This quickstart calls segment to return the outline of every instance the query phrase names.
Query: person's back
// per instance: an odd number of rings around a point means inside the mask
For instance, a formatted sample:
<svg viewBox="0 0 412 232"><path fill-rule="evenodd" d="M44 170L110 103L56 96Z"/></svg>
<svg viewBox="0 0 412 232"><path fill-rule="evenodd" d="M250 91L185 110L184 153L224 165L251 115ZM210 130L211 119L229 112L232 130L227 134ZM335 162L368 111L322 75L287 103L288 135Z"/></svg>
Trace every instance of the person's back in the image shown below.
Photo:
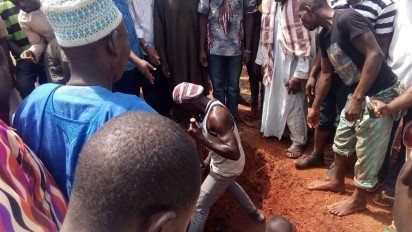
<svg viewBox="0 0 412 232"><path fill-rule="evenodd" d="M61 231L91 231L171 231L184 232L195 209L195 204L200 191L201 175L198 156L193 144L180 126L167 118L150 113L130 112L114 118L106 123L86 144L82 150L75 176L73 190L68 212L62 227Z"/></svg>
<svg viewBox="0 0 412 232"><path fill-rule="evenodd" d="M22 103L15 115L13 125L20 135L37 154L51 172L61 188L69 195L74 171L79 153L83 145L91 135L109 119L124 112L131 111L155 111L138 97L117 93L110 92L113 83L120 78L130 53L127 40L127 33L123 24L121 14L110 0L99 1L93 0L83 1L73 0L71 1L43 1L42 6L44 12L55 32L59 45L65 53L70 64L70 79L66 86L54 84L47 84L39 87ZM87 16L90 24L83 24L84 11L95 10L101 17ZM86 32L82 35L78 34L79 30ZM67 30L67 24L71 25L71 30Z"/></svg>

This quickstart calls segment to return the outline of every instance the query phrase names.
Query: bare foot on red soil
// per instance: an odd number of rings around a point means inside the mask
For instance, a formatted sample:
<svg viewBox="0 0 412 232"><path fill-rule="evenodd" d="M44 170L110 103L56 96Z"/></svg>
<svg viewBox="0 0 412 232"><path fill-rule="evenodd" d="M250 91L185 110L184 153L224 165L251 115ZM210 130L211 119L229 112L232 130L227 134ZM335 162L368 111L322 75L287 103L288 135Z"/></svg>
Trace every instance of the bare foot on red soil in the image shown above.
<svg viewBox="0 0 412 232"><path fill-rule="evenodd" d="M329 181L323 181L315 180L308 185L308 189L311 190L325 191L329 191L343 193L345 190L345 186L341 184L337 184Z"/></svg>
<svg viewBox="0 0 412 232"><path fill-rule="evenodd" d="M360 201L355 198L353 196L343 201L335 203L329 206L328 207L329 212L332 214L339 216L344 216L363 210L366 208L366 202L364 201Z"/></svg>

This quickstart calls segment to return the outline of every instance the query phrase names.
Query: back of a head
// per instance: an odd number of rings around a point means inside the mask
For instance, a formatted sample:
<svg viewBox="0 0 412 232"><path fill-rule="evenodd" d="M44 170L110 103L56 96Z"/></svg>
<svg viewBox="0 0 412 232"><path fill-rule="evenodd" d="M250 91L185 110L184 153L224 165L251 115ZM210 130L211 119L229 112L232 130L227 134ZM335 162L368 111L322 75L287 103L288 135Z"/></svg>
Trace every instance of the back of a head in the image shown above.
<svg viewBox="0 0 412 232"><path fill-rule="evenodd" d="M72 68L82 66L88 69L92 66L102 66L101 70L110 66L109 70L115 70L113 75L117 78L120 78L130 54L130 49L127 36L127 32L122 19L122 15L112 0L42 0L42 4L41 8L54 31L58 43L64 52L71 64Z"/></svg>
<svg viewBox="0 0 412 232"><path fill-rule="evenodd" d="M330 0L299 0L298 9L299 10L304 10L302 9L306 6L310 7L312 11L316 10L323 7L324 6L328 6L328 2L326 2Z"/></svg>
<svg viewBox="0 0 412 232"><path fill-rule="evenodd" d="M199 161L196 150L184 131L174 122L164 117L149 113L132 112L116 117L107 122L87 143L80 154L76 170L73 190L68 212L69 219L77 228L72 229L91 231L125 231L128 226L162 211L171 210L178 213L186 211L195 205L200 189L200 175Z"/></svg>
<svg viewBox="0 0 412 232"><path fill-rule="evenodd" d="M285 218L281 216L274 216L267 221L266 225L265 232L291 232L293 231L293 227L291 223Z"/></svg>

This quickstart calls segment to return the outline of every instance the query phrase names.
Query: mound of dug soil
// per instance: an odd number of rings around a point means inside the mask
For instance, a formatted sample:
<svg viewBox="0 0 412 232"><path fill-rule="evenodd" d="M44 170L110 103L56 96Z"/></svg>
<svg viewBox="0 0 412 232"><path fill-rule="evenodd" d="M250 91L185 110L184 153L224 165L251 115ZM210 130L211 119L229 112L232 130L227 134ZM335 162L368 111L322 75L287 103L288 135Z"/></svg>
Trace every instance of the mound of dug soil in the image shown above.
<svg viewBox="0 0 412 232"><path fill-rule="evenodd" d="M289 141L279 141L274 138L263 138L259 131L260 123L256 119L254 129L243 124L239 125L242 140L246 154L246 163L244 172L237 180L258 207L262 209L267 217L278 215L282 215L290 220L298 231L382 231L383 228L391 223L392 215L389 208L380 208L373 204L372 199L375 194L369 194L367 209L359 213L343 217L334 216L328 213L325 206L346 198L352 194L354 189L352 178L349 174L346 180L347 193L343 194L310 191L305 188L312 180L323 178L327 168L322 168L306 170L296 170L292 161L284 156L285 150L289 146ZM264 231L264 225L253 221L229 195L225 193L218 201L211 210L205 230L206 231ZM246 107L240 114L246 114ZM307 148L306 154L311 149Z"/></svg>

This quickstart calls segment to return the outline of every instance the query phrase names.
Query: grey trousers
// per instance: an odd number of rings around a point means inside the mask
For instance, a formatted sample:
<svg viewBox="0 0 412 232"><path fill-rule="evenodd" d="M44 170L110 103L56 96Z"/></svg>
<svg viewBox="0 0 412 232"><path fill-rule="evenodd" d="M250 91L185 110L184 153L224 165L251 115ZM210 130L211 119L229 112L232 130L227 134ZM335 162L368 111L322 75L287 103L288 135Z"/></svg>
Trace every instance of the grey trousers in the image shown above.
<svg viewBox="0 0 412 232"><path fill-rule="evenodd" d="M207 218L209 213L210 209L223 193L227 190L230 195L241 205L244 210L248 213L254 212L257 209L249 197L239 184L235 182L236 176L230 177L225 177L211 171L205 180L202 185L200 195L197 203L197 207L195 215L191 219L189 228L188 232L202 232Z"/></svg>

